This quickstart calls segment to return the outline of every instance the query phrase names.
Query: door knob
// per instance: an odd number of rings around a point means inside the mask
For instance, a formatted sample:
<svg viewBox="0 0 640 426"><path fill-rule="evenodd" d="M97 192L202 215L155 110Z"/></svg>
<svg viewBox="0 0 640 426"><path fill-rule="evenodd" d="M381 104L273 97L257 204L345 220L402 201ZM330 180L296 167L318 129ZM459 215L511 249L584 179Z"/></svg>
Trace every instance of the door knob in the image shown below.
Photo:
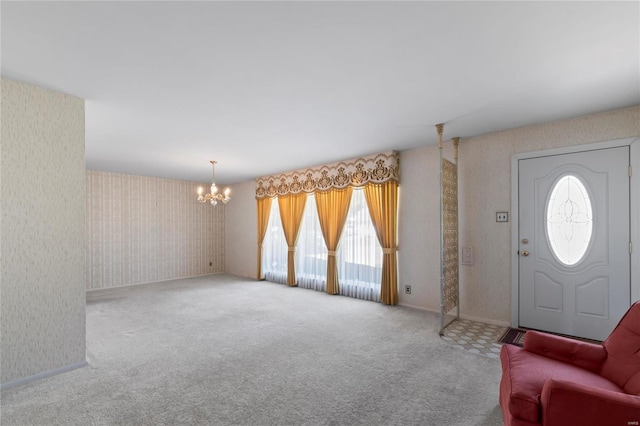
<svg viewBox="0 0 640 426"><path fill-rule="evenodd" d="M529 252L525 250L523 251L521 251L521 255L524 257L525 257L529 256Z"/></svg>

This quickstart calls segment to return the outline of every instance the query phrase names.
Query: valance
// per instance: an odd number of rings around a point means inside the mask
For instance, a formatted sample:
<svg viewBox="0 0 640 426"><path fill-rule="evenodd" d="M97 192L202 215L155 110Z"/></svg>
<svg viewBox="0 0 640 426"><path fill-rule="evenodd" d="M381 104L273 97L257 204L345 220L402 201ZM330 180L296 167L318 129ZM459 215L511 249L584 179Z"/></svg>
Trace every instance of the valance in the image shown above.
<svg viewBox="0 0 640 426"><path fill-rule="evenodd" d="M302 192L311 193L317 190L323 191L334 188L341 189L349 186L358 187L371 183L383 183L389 181L399 181L399 153L392 151L377 154L352 160L295 171L278 175L265 176L256 179L256 199L268 197L283 196L289 194L296 194Z"/></svg>

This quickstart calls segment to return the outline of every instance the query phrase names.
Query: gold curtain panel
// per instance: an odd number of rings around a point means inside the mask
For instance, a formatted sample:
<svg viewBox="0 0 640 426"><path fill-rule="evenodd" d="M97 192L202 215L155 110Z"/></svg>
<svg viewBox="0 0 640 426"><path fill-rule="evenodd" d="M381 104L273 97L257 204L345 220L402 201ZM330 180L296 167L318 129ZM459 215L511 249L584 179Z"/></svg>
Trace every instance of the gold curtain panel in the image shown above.
<svg viewBox="0 0 640 426"><path fill-rule="evenodd" d="M391 151L357 159L281 174L256 178L256 199L302 193L312 193L318 190L323 191L331 189L342 189L348 187L360 187L370 183L380 184L391 181L399 182L399 156L397 152Z"/></svg>
<svg viewBox="0 0 640 426"><path fill-rule="evenodd" d="M263 279L262 264L262 251L263 249L262 245L266 235L269 219L272 201L272 198L265 198L257 200L257 220L258 242L258 252L257 275L257 279Z"/></svg>
<svg viewBox="0 0 640 426"><path fill-rule="evenodd" d="M349 187L341 190L335 189L327 191L319 191L315 192L315 197L318 216L325 244L328 250L326 292L330 294L339 294L339 288L337 264L336 259L336 252L349 209L353 188Z"/></svg>

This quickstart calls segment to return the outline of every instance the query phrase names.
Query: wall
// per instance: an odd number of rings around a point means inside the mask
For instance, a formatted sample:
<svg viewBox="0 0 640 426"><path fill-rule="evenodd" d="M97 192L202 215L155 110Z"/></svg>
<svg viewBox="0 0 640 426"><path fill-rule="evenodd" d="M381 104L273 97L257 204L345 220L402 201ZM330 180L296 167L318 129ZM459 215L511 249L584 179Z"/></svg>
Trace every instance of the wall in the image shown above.
<svg viewBox="0 0 640 426"><path fill-rule="evenodd" d="M225 229L225 205L212 206L208 203L202 204L196 201L198 185L208 189L210 184L200 184L192 182L89 170L86 174L86 203L87 207L86 228L86 285L89 290L181 278L224 271Z"/></svg>
<svg viewBox="0 0 640 426"><path fill-rule="evenodd" d="M461 313L463 317L508 324L511 316L511 223L495 223L496 211L509 211L511 203L511 157L515 154L623 138L640 135L640 106L626 109L510 130L469 138L461 139L459 166L460 232L460 246L472 246L474 256L474 265L460 265ZM439 276L439 154L436 145L401 152L401 190L399 234L399 282L402 290L405 284L412 284L412 295L400 293L400 303L436 311L440 309ZM451 143L446 141L445 155L450 156Z"/></svg>
<svg viewBox="0 0 640 426"><path fill-rule="evenodd" d="M49 374L85 365L84 221L85 217L84 100L11 80L1 79L1 134L0 187L1 195L0 338L0 382L5 388L30 377Z"/></svg>
<svg viewBox="0 0 640 426"><path fill-rule="evenodd" d="M236 275L249 278L257 278L257 204L255 198L256 182L252 181L240 183L232 186L232 200L226 205L227 211L225 224L226 234L225 262L226 272Z"/></svg>
<svg viewBox="0 0 640 426"><path fill-rule="evenodd" d="M511 203L511 156L515 154L605 141L640 136L640 106L624 109L494 133L460 140L460 245L473 247L475 262L470 266L461 265L461 311L468 316L509 322L511 315L511 223L495 223L495 211L509 211Z"/></svg>
<svg viewBox="0 0 640 426"><path fill-rule="evenodd" d="M511 315L511 223L495 223L496 211L510 211L511 199L511 158L513 154L630 137L640 135L640 107L630 108L461 139L459 164L460 230L460 246L472 246L474 253L474 264L460 266L461 294L461 312L463 317L508 325ZM398 238L399 304L436 311L440 310L439 231L439 153L436 146L431 145L400 152L400 188ZM254 196L255 181L234 185L234 197L244 200L227 218L227 272L255 278L256 258L256 210ZM452 159L451 141L445 141L444 157ZM404 284L412 284L412 294L404 294Z"/></svg>
<svg viewBox="0 0 640 426"><path fill-rule="evenodd" d="M439 164L440 154L436 144L415 149L400 152L400 184L398 234L399 245L398 256L399 304L437 311L439 311L440 295L440 231ZM442 153L444 157L453 160L451 144L446 142ZM411 295L404 293L404 285L412 285ZM433 129L435 135L435 125Z"/></svg>

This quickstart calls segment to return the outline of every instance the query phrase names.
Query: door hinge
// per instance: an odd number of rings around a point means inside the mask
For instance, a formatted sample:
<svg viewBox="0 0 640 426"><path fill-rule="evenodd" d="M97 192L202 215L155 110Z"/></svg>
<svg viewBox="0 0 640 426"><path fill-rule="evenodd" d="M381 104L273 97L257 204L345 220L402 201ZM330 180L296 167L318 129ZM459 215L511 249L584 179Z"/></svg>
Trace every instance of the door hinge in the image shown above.
<svg viewBox="0 0 640 426"><path fill-rule="evenodd" d="M628 174L631 179L632 176L632 166L630 165L628 169Z"/></svg>
<svg viewBox="0 0 640 426"><path fill-rule="evenodd" d="M629 253L632 254L632 242L629 242Z"/></svg>

